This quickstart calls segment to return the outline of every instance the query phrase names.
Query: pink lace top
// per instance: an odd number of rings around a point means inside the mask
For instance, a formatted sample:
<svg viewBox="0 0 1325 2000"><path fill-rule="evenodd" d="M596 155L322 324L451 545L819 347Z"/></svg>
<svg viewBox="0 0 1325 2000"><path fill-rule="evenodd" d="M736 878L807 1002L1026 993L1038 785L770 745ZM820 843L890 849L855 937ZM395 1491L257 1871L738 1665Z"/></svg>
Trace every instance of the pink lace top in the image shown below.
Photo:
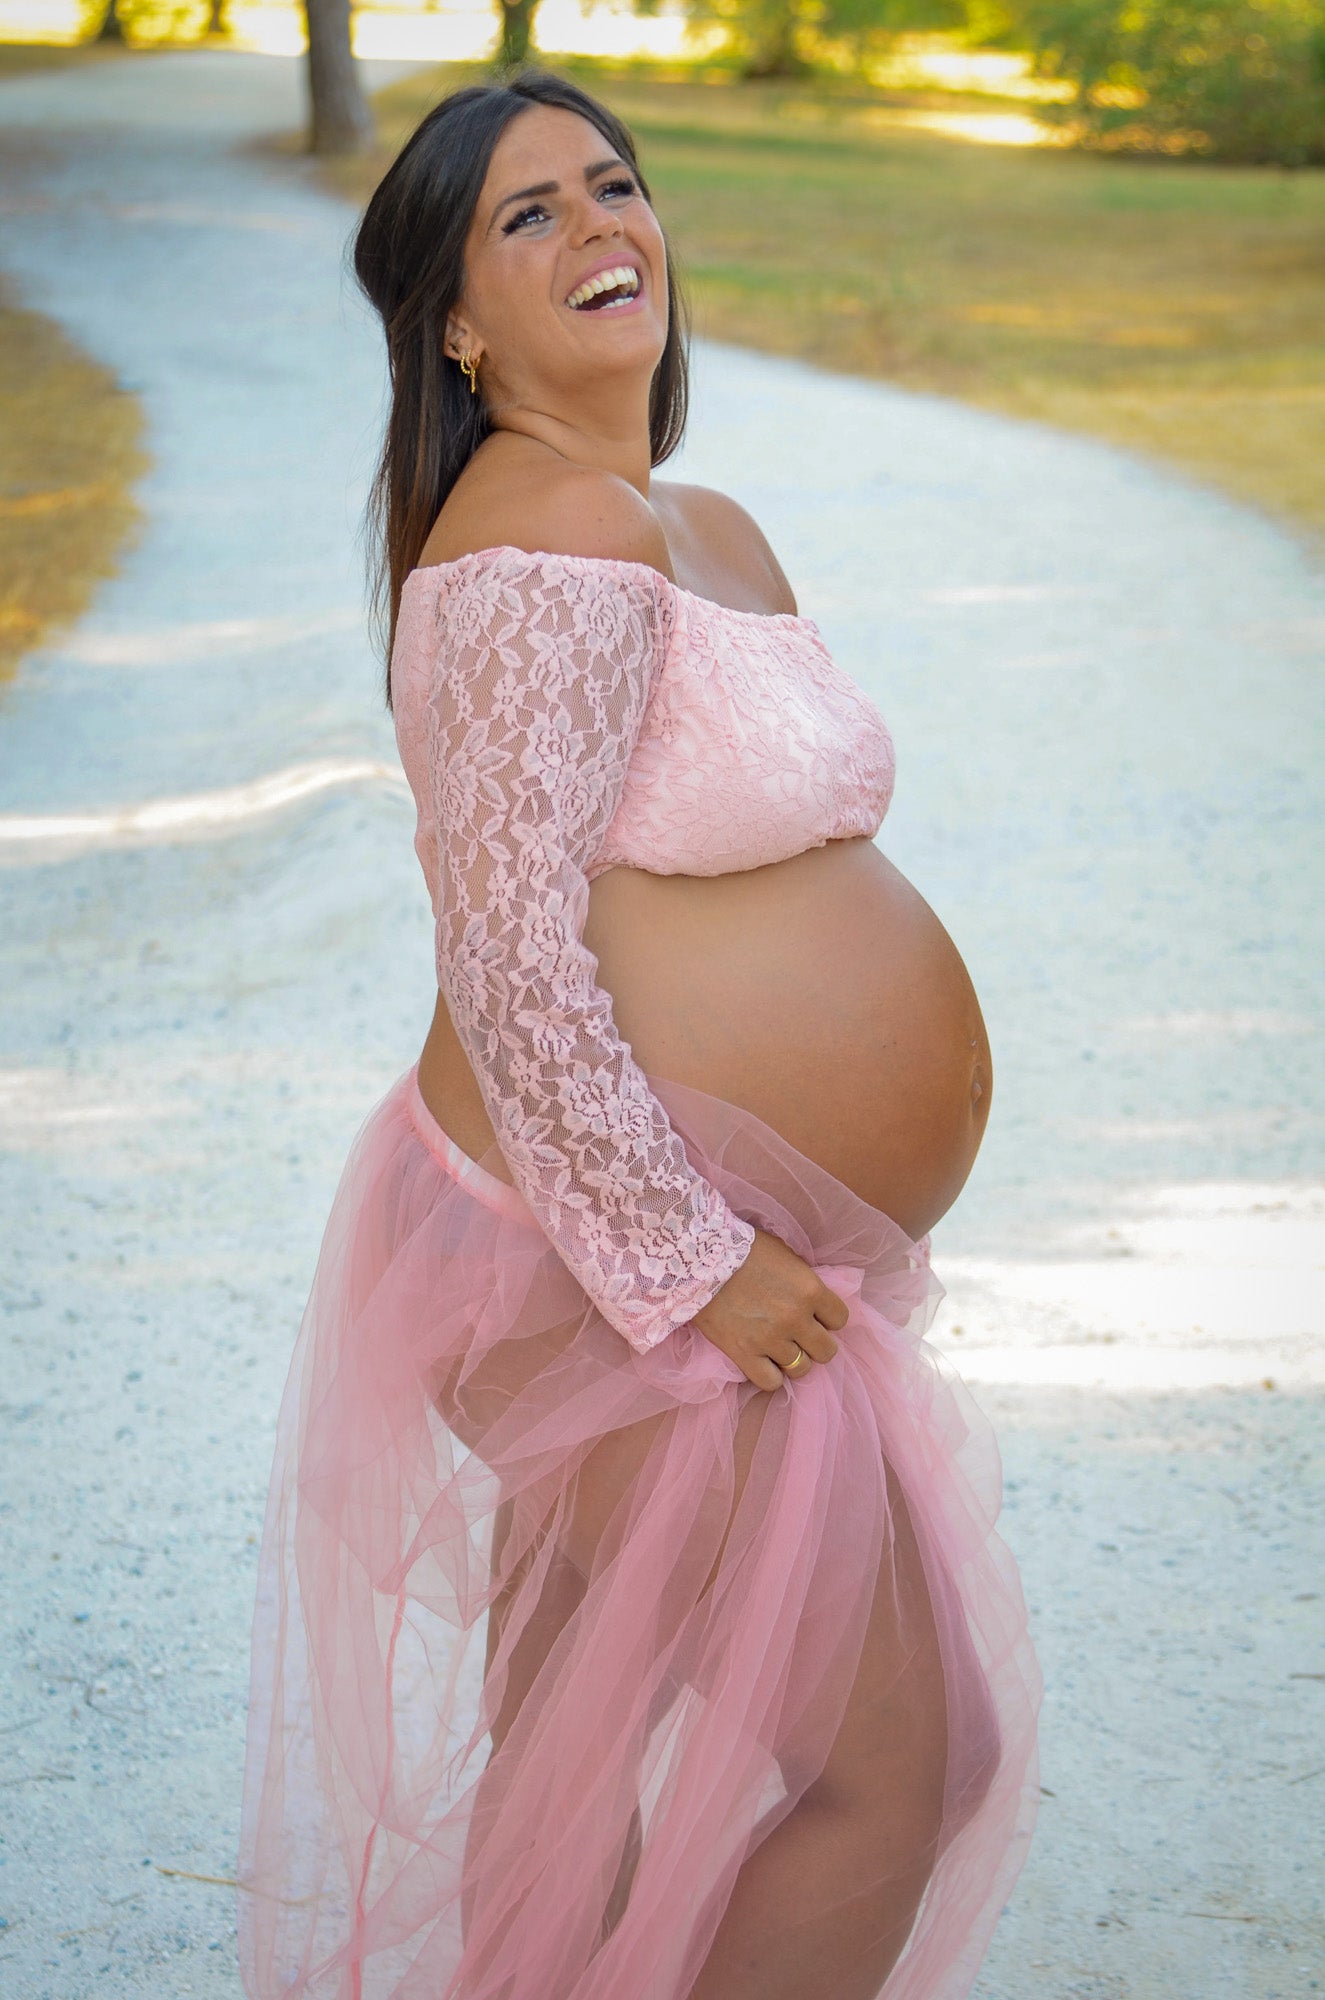
<svg viewBox="0 0 1325 2000"><path fill-rule="evenodd" d="M561 1257L609 1322L640 1350L652 1346L703 1307L747 1256L755 1232L696 1171L617 1027L583 934L591 878L615 865L701 876L754 868L842 837L876 834L892 797L894 748L880 713L832 658L812 618L735 610L687 591L644 562L538 553L500 545L410 573L402 593L391 670L397 743L419 811L415 844L434 905L438 981L514 1181Z"/></svg>

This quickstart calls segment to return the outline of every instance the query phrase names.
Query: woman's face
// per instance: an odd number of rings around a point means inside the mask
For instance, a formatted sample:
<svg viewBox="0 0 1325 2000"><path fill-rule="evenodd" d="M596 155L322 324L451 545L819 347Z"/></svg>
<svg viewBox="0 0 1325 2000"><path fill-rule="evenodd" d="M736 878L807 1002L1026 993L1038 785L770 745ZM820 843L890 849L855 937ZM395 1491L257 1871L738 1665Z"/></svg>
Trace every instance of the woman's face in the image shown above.
<svg viewBox="0 0 1325 2000"><path fill-rule="evenodd" d="M638 375L646 389L664 349L668 327L666 254L660 227L632 169L590 121L564 108L537 105L510 120L495 148L465 246L466 287L447 323L446 351L457 359L467 351L479 356L479 385L490 408L509 403L542 408L560 392L574 396L603 377ZM582 289L586 278L622 269L635 272L635 280L587 299Z"/></svg>

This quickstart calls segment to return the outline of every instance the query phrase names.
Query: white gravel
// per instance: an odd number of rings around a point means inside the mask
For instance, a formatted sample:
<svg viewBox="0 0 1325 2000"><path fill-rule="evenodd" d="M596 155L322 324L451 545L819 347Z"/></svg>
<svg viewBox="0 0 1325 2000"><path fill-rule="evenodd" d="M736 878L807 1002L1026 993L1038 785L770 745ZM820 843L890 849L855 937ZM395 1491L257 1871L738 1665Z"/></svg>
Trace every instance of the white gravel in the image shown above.
<svg viewBox="0 0 1325 2000"><path fill-rule="evenodd" d="M1254 512L1140 457L947 402L704 344L690 445L670 471L732 490L764 523L808 610L895 727L901 785L881 840L953 930L982 994L998 1065L993 1124L972 1184L936 1235L935 1265L950 1289L937 1332L997 1422L1007 1470L1006 1534L1021 1559L1047 1681L1041 1828L980 1980L979 2000L1280 2000L1325 1990L1319 1441L1322 1376L1318 831L1325 557ZM0 1988L15 2000L237 1998L231 1890L237 1823L253 1566L278 1396L331 1193L354 1128L418 1047L431 1009L430 935L406 800L363 631L356 528L381 408L377 340L340 267L351 212L237 143L298 122L296 65L202 52L35 76L0 85L0 265L145 399L154 454L146 534L81 626L35 659L0 704L0 1116L10 1249L0 1281L8 1338L2 1493L4 1676Z"/></svg>

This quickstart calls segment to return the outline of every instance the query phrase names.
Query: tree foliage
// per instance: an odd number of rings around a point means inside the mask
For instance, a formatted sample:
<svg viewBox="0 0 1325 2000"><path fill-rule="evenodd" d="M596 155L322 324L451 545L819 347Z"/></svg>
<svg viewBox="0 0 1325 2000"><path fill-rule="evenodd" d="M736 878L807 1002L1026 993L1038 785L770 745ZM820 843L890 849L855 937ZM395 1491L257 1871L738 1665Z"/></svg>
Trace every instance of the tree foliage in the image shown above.
<svg viewBox="0 0 1325 2000"><path fill-rule="evenodd" d="M1293 166L1325 163L1325 10L1318 0L1007 0L1008 38L1029 48L1037 75L1073 83L1075 100L1041 107L1041 117L1080 124L1087 144L1117 147L1158 143L1170 151L1182 144L1221 160Z"/></svg>
<svg viewBox="0 0 1325 2000"><path fill-rule="evenodd" d="M685 0L686 20L696 27L720 30L719 54L733 59L738 74L748 79L796 77L824 65L857 69L886 48L899 33L963 28L967 11L964 0ZM635 12L646 15L658 12L657 0L634 0Z"/></svg>
<svg viewBox="0 0 1325 2000"><path fill-rule="evenodd" d="M209 32L212 15L211 0L82 0L82 23L84 35L90 39L142 43L195 39Z"/></svg>

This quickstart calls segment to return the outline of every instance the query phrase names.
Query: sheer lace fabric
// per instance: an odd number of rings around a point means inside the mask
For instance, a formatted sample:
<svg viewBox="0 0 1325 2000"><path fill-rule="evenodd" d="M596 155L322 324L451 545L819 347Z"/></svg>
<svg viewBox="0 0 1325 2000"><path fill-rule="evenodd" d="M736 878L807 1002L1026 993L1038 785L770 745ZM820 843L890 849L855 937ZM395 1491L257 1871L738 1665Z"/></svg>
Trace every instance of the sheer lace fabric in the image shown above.
<svg viewBox="0 0 1325 2000"><path fill-rule="evenodd" d="M746 1258L754 1232L691 1165L618 1030L582 936L592 875L623 862L661 872L716 873L763 864L851 832L877 832L893 789L893 744L879 714L832 660L809 619L735 612L682 591L646 564L542 555L503 547L413 573L403 601L392 674L401 754L419 806L418 849L435 908L438 980L516 1184L578 1281L630 1344L645 1350L694 1315Z"/></svg>

